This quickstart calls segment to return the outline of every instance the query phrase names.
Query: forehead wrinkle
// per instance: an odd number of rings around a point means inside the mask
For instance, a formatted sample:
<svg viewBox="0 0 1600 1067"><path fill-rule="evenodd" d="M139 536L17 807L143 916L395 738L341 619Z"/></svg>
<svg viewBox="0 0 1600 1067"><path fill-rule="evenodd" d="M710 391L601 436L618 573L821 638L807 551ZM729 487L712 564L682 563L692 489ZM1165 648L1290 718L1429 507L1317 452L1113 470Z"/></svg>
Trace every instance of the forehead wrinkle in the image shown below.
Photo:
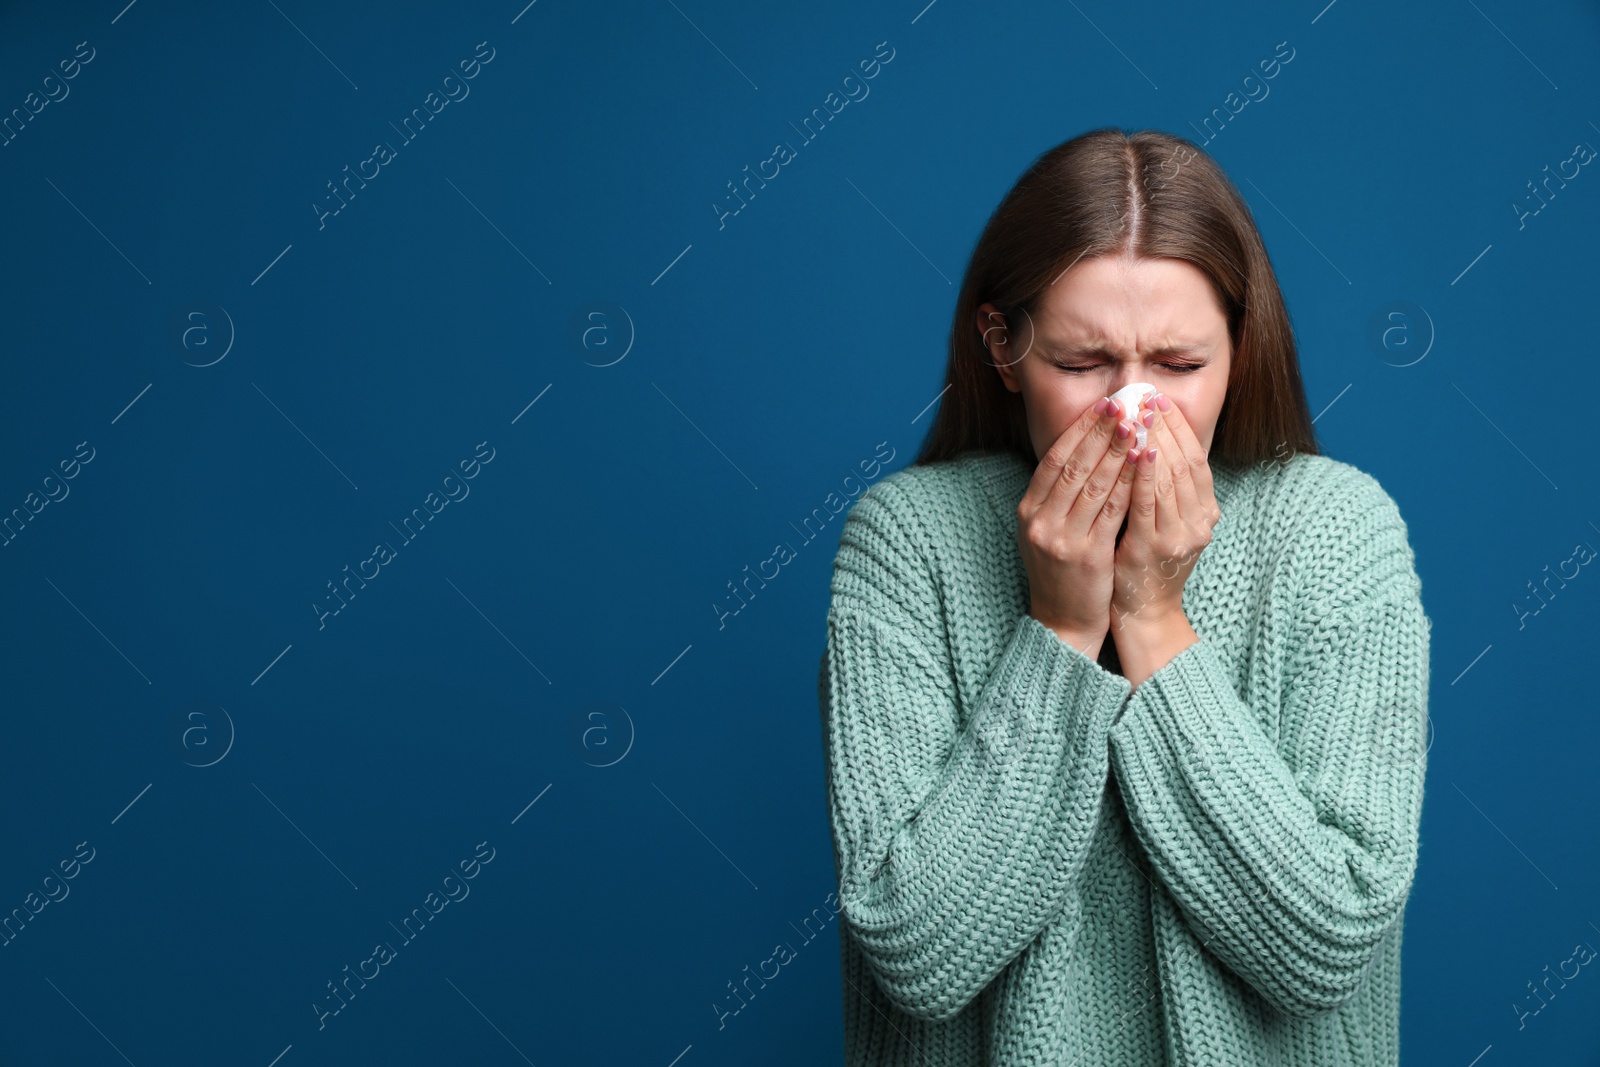
<svg viewBox="0 0 1600 1067"><path fill-rule="evenodd" d="M1105 355L1127 360L1126 350L1120 346L1112 344L1101 336L1085 341L1062 341L1051 339L1041 339L1040 347L1059 354L1076 355ZM1209 347L1200 341L1176 341L1168 337L1146 345L1144 351L1150 356L1177 354L1191 354L1204 351Z"/></svg>
<svg viewBox="0 0 1600 1067"><path fill-rule="evenodd" d="M1063 314L1039 317L1038 337L1047 347L1070 352L1087 352L1093 350L1123 354L1129 351L1145 350L1154 353L1201 349L1209 346L1180 313L1175 315L1163 299L1136 299L1131 318L1121 314L1082 314L1083 309L1063 309ZM1186 336L1192 340L1176 339Z"/></svg>

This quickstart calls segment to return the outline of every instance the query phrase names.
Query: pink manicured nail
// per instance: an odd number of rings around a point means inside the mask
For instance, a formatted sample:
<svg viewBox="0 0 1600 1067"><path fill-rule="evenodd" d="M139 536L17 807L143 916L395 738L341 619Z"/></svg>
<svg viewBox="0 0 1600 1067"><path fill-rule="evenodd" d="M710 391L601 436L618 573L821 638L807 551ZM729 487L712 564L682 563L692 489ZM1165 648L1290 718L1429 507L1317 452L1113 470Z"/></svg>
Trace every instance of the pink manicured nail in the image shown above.
<svg viewBox="0 0 1600 1067"><path fill-rule="evenodd" d="M1126 462L1133 464L1138 462L1139 456L1137 448L1131 448L1126 455Z"/></svg>
<svg viewBox="0 0 1600 1067"><path fill-rule="evenodd" d="M1105 415L1109 398L1103 397L1091 407L1095 414L1100 415Z"/></svg>
<svg viewBox="0 0 1600 1067"><path fill-rule="evenodd" d="M1119 439L1125 439L1131 435L1133 431L1125 421L1119 420L1116 427L1116 434Z"/></svg>
<svg viewBox="0 0 1600 1067"><path fill-rule="evenodd" d="M1170 410L1172 401L1163 394L1157 393L1153 399L1156 406L1163 412Z"/></svg>
<svg viewBox="0 0 1600 1067"><path fill-rule="evenodd" d="M1152 464L1157 453L1157 447L1152 446L1145 452L1144 457Z"/></svg>
<svg viewBox="0 0 1600 1067"><path fill-rule="evenodd" d="M1153 426L1156 420L1156 413L1151 411L1146 411L1140 418L1141 423L1148 428Z"/></svg>

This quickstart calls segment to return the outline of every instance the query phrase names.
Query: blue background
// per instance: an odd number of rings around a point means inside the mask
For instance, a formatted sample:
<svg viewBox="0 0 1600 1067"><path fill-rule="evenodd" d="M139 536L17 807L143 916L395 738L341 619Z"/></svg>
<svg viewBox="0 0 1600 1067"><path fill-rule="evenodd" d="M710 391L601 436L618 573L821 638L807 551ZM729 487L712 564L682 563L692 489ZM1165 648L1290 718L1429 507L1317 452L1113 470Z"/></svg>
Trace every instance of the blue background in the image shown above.
<svg viewBox="0 0 1600 1067"><path fill-rule="evenodd" d="M934 416L956 286L988 212L1039 152L1098 125L1187 135L1218 159L1250 203L1285 290L1323 450L1376 475L1409 521L1433 632L1431 748L1420 869L1406 919L1402 1049L1411 1063L1600 1063L1600 978L1588 967L1536 1015L1527 985L1600 936L1594 660L1599 579L1586 567L1543 606L1529 589L1600 534L1591 421L1600 173L1586 165L1536 215L1529 183L1599 138L1600 13L1570 0L1533 12L1505 2L1164 5L805 4L783 10L698 0L627 4L206 5L116 0L0 14L0 113L67 91L10 130L0 155L6 226L0 512L60 496L9 532L0 559L7 697L0 915L64 890L0 947L0 1061L11 1063L825 1063L840 1059L840 975L815 685L840 515L809 543L795 527L875 453L909 463ZM810 144L792 129L883 42L894 56ZM1294 58L1208 141L1199 126L1282 41ZM395 127L480 47L493 58L407 143ZM727 188L782 140L798 154L736 215ZM735 616L729 587L785 540L798 554ZM396 954L336 1016L328 988L387 939ZM329 587L387 539L398 551L336 615ZM396 155L334 215L329 186L388 140ZM783 942L797 954L742 1010L730 990ZM460 893L408 943L396 927L432 893ZM408 543L395 527L434 493L459 493ZM68 82L44 82L83 42L94 57ZM475 478L446 481L485 442ZM75 878L46 881L83 844Z"/></svg>

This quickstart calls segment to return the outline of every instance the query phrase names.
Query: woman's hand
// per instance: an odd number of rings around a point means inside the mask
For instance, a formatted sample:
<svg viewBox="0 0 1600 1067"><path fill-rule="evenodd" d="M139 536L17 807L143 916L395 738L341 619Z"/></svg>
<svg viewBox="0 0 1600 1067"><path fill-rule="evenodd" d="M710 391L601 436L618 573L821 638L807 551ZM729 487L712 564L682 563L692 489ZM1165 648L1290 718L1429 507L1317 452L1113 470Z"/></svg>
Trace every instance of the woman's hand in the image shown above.
<svg viewBox="0 0 1600 1067"><path fill-rule="evenodd" d="M1136 473L1128 458L1134 428L1114 401L1100 400L1068 427L1042 457L1018 506L1018 545L1030 584L1030 614L1089 656L1096 657L1109 630L1116 537L1127 509Z"/></svg>
<svg viewBox="0 0 1600 1067"><path fill-rule="evenodd" d="M1200 444L1176 404L1159 392L1148 397L1137 416L1149 429L1146 448L1137 461L1129 508L1128 530L1115 551L1115 583L1110 609L1118 629L1128 624L1159 626L1182 618L1182 590L1202 550L1212 541L1212 530L1221 519L1206 451Z"/></svg>

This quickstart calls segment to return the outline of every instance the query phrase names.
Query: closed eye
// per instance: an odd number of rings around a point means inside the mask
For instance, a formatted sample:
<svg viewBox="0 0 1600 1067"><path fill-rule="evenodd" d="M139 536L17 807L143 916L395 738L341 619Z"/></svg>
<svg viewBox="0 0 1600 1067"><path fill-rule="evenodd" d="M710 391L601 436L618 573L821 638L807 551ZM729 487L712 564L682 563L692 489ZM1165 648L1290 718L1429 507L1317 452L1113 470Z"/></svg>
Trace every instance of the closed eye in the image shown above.
<svg viewBox="0 0 1600 1067"><path fill-rule="evenodd" d="M1175 373L1188 373L1196 371L1207 365L1203 363L1182 364L1174 363L1164 363L1158 365ZM1057 363L1055 366L1060 370L1070 373L1083 373L1097 369L1101 365L1095 364L1070 365Z"/></svg>

